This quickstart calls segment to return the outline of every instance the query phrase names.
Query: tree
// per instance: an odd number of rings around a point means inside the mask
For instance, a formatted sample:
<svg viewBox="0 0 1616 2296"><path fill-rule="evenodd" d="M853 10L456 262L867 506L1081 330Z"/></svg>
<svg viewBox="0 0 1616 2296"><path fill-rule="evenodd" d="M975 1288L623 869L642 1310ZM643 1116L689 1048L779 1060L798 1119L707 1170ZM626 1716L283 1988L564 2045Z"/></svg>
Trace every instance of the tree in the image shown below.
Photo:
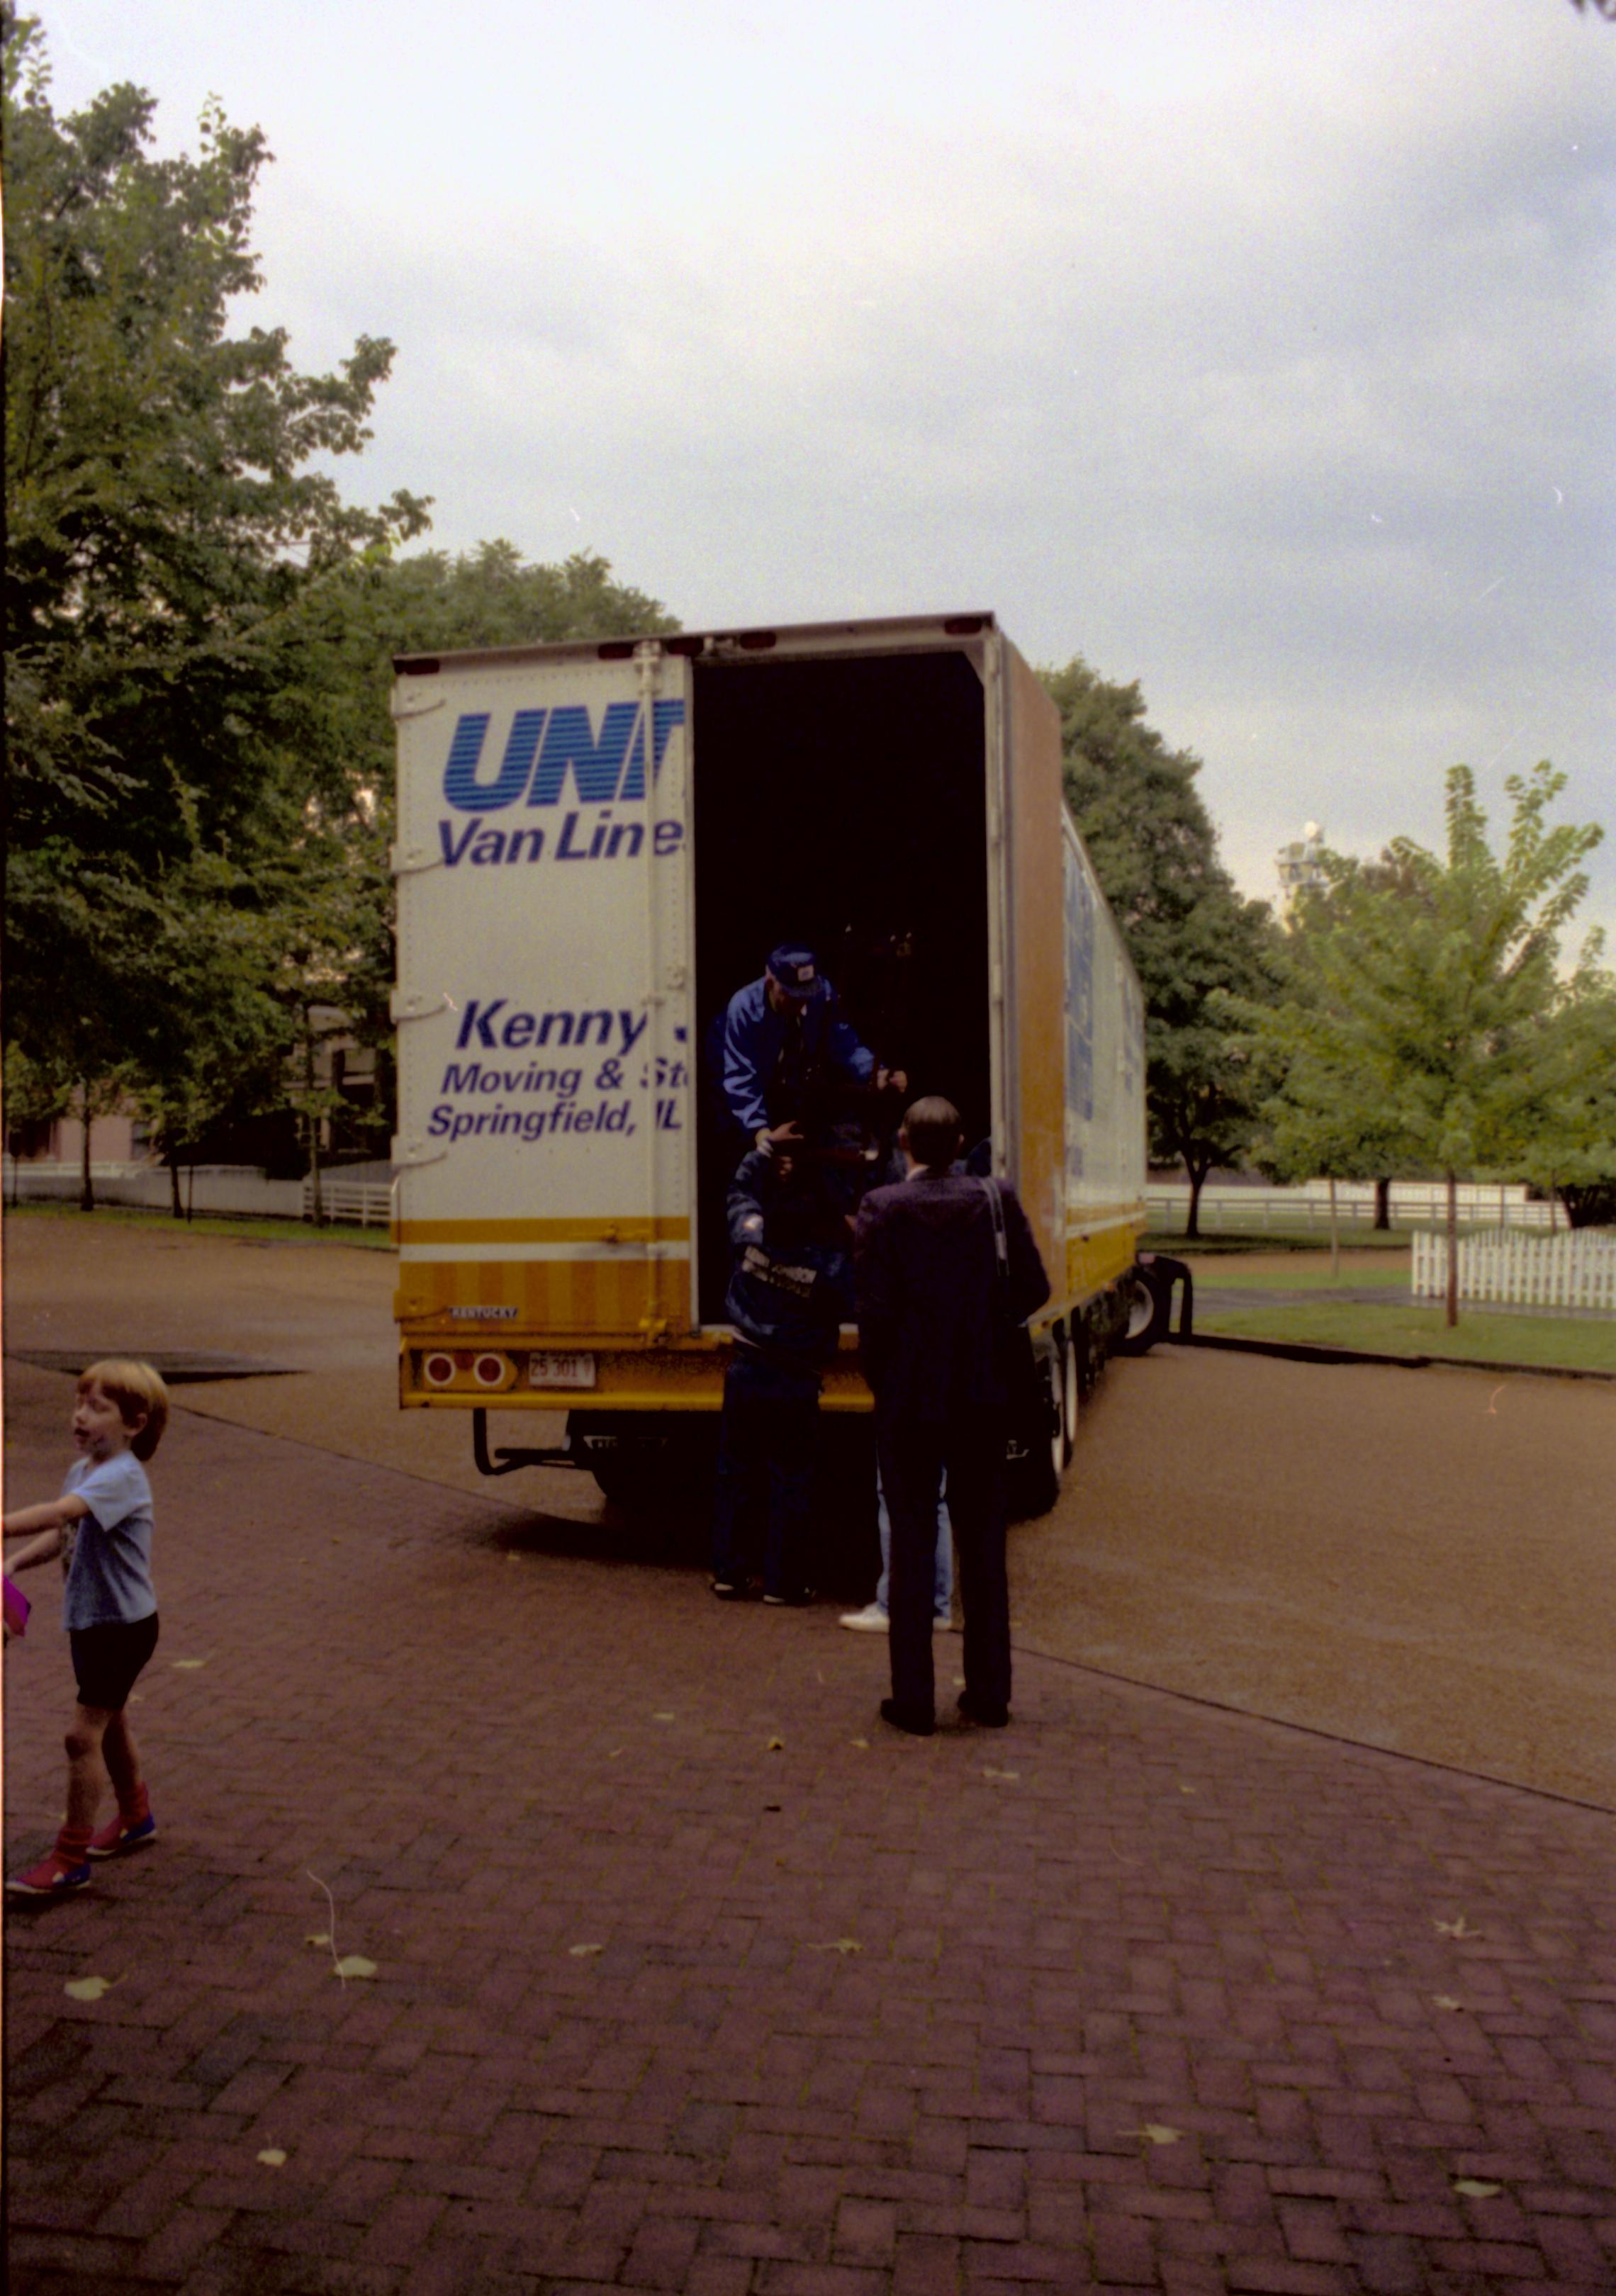
<svg viewBox="0 0 1616 2296"><path fill-rule="evenodd" d="M1448 1324L1457 1322L1456 1184L1459 1177L1519 1170L1556 1099L1588 1077L1596 1037L1571 1027L1556 970L1559 935L1587 887L1579 865L1603 834L1595 825L1546 827L1545 812L1565 782L1546 763L1505 783L1514 810L1505 853L1494 856L1469 768L1456 766L1447 776L1447 857L1443 861L1406 838L1390 847L1393 875L1378 880L1349 859L1325 855L1326 891L1308 898L1304 924L1288 947L1285 993L1276 1005L1226 996L1218 1001L1262 1069L1279 1080L1263 1111L1277 1139L1324 1131L1351 1153L1442 1173L1448 1184Z"/></svg>
<svg viewBox="0 0 1616 2296"><path fill-rule="evenodd" d="M376 512L348 506L315 458L359 452L374 393L391 365L391 345L365 337L335 374L310 377L293 371L283 331L226 332L232 302L260 284L248 237L254 184L268 153L259 131L234 129L211 108L201 123L199 156L159 161L149 155L153 99L128 85L107 89L82 111L56 118L36 25L6 11L5 426L8 543L4 595L10 796L6 942L9 1033L39 1064L95 1082L174 1025L173 994L145 960L156 920L187 922L202 856L228 864L234 902L290 805L318 801L334 815L349 803L344 758L316 741L299 648L299 605L360 550L419 532L426 505L402 493Z"/></svg>
<svg viewBox="0 0 1616 2296"><path fill-rule="evenodd" d="M1140 686L1112 685L1076 659L1039 675L1061 713L1065 791L1098 877L1129 950L1144 994L1148 1111L1152 1153L1161 1161L1183 1161L1191 1188L1186 1234L1196 1236L1201 1191L1212 1167L1238 1160L1253 1137L1256 1119L1251 1055L1210 1004L1218 989L1260 1000L1274 992L1278 933L1266 904L1243 899L1218 858L1216 832L1194 783L1201 762L1189 752L1170 750L1145 720Z"/></svg>
<svg viewBox="0 0 1616 2296"><path fill-rule="evenodd" d="M1598 966L1603 946L1595 934L1582 963L1563 993L1557 1016L1563 1069L1552 1080L1536 1116L1518 1173L1564 1204L1571 1228L1616 1224L1616 979Z"/></svg>

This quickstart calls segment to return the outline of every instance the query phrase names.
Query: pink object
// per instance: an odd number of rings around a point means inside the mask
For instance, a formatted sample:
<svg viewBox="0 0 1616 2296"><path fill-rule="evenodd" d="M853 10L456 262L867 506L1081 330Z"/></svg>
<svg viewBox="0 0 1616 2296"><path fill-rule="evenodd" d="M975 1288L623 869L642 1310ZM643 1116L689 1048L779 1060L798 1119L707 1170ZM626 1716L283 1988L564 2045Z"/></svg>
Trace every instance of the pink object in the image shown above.
<svg viewBox="0 0 1616 2296"><path fill-rule="evenodd" d="M31 1606L28 1599L8 1576L4 1580L4 1619L6 1628L14 1636L21 1636L24 1635Z"/></svg>

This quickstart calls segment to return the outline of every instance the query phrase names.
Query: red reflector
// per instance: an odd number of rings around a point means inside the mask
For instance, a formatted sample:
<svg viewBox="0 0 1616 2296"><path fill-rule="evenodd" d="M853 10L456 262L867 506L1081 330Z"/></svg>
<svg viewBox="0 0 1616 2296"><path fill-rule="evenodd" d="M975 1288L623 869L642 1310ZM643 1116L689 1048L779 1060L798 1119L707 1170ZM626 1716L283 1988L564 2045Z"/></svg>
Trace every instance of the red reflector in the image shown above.
<svg viewBox="0 0 1616 2296"><path fill-rule="evenodd" d="M613 660L632 659L635 652L634 641L615 640L604 642L597 646L597 658L603 660Z"/></svg>
<svg viewBox="0 0 1616 2296"><path fill-rule="evenodd" d="M428 1383L437 1387L450 1385L454 1378L455 1367L453 1357L447 1354L439 1352L428 1355L422 1363L422 1375Z"/></svg>
<svg viewBox="0 0 1616 2296"><path fill-rule="evenodd" d="M666 652L672 655L688 657L699 655L703 650L703 641L699 636L677 636L668 638L664 643Z"/></svg>
<svg viewBox="0 0 1616 2296"><path fill-rule="evenodd" d="M943 627L946 635L960 636L972 636L980 635L984 626L982 617L965 616L954 618L945 620Z"/></svg>
<svg viewBox="0 0 1616 2296"><path fill-rule="evenodd" d="M506 1370L505 1360L498 1355L484 1354L477 1357L473 1368L474 1375L479 1383L486 1387L499 1386L504 1380Z"/></svg>
<svg viewBox="0 0 1616 2296"><path fill-rule="evenodd" d="M394 666L396 673L400 676L413 675L424 676L439 674L440 663L436 658L395 658Z"/></svg>
<svg viewBox="0 0 1616 2296"><path fill-rule="evenodd" d="M777 643L775 634L771 631L751 631L738 634L735 643L743 651L762 651L772 650Z"/></svg>

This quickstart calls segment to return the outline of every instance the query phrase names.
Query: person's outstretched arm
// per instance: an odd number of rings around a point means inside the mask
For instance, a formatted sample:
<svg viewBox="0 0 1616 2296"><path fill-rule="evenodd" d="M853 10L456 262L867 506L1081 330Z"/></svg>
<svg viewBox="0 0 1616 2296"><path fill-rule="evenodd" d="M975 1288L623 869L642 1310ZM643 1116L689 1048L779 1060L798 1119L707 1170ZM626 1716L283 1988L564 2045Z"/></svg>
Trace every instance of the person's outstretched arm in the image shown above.
<svg viewBox="0 0 1616 2296"><path fill-rule="evenodd" d="M75 1493L5 1515L0 1529L6 1539L33 1532L39 1534L26 1546L5 1557L5 1570L12 1573L50 1561L62 1553L66 1528L91 1512L86 1501Z"/></svg>

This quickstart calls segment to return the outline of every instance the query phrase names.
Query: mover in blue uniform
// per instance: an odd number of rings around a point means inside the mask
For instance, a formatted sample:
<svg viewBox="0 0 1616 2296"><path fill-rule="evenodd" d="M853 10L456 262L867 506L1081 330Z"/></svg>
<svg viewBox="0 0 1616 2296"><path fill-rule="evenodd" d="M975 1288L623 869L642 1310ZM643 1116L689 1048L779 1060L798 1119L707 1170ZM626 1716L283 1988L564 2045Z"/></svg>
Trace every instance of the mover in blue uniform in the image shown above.
<svg viewBox="0 0 1616 2296"><path fill-rule="evenodd" d="M748 1567L758 1513L764 1514L763 1590L767 1603L795 1603L806 1600L805 1547L822 1371L837 1351L841 1324L851 1316L851 1272L847 1218L827 1188L821 1168L781 1144L768 1156L756 1150L743 1160L729 1188L727 1218L734 1262L724 1312L736 1331L736 1352L726 1372L720 1429L712 1590L721 1599L741 1599L748 1591Z"/></svg>
<svg viewBox="0 0 1616 2296"><path fill-rule="evenodd" d="M839 1075L851 1085L906 1090L906 1074L879 1067L874 1054L840 1016L835 993L810 948L784 943L772 952L764 975L734 993L725 1017L718 1063L720 1086L727 1111L752 1147L767 1154L775 1144L800 1140L827 1084Z"/></svg>

